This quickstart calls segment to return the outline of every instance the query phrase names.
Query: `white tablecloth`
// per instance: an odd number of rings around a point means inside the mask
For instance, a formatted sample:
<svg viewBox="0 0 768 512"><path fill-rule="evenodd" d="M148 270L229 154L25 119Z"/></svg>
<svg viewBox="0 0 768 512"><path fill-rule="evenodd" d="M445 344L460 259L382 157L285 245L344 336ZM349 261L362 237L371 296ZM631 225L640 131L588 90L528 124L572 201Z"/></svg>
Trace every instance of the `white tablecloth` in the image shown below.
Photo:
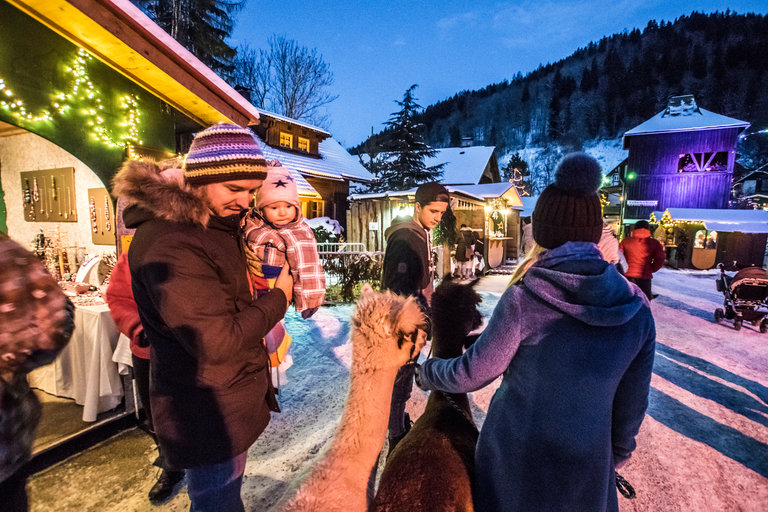
<svg viewBox="0 0 768 512"><path fill-rule="evenodd" d="M53 395L74 399L76 403L83 406L83 421L88 422L96 421L98 413L113 409L120 403L123 395L123 388L116 363L111 360L120 334L112 319L107 305L77 307L75 311L75 330L69 343L53 363L29 373L29 384Z"/></svg>

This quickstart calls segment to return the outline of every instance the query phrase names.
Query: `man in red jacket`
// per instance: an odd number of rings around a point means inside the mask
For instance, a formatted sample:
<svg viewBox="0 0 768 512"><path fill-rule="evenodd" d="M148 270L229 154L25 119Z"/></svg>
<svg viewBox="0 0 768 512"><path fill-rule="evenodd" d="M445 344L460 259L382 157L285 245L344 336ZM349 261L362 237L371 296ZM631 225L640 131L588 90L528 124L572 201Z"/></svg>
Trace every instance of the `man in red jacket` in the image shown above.
<svg viewBox="0 0 768 512"><path fill-rule="evenodd" d="M127 253L123 252L120 256L111 273L109 284L106 291L106 301L110 308L110 313L119 331L129 338L133 370L137 391L147 417L147 425L154 438L154 431L149 394L150 349L140 319L136 303L133 296L130 271L128 265ZM164 503L175 495L184 476L184 471L174 471L167 468L161 451L155 463L162 469L157 481L150 490L148 496L151 503L156 504Z"/></svg>
<svg viewBox="0 0 768 512"><path fill-rule="evenodd" d="M630 237L621 241L620 246L626 259L628 267L624 276L631 282L637 284L650 300L654 297L651 289L652 275L662 267L665 261L665 253L663 247L658 241L651 237L649 221L641 220L635 224Z"/></svg>

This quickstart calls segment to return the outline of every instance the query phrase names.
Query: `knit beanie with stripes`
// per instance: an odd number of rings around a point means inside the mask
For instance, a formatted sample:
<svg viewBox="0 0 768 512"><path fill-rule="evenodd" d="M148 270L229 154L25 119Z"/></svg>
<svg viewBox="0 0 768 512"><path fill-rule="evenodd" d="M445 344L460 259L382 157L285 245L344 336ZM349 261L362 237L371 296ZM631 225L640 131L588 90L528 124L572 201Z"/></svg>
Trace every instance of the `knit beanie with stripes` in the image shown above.
<svg viewBox="0 0 768 512"><path fill-rule="evenodd" d="M248 179L264 180L267 175L267 163L256 139L250 129L228 123L220 123L205 129L197 134L192 141L189 152L185 158L183 167L185 180L191 185L198 185L219 182Z"/></svg>

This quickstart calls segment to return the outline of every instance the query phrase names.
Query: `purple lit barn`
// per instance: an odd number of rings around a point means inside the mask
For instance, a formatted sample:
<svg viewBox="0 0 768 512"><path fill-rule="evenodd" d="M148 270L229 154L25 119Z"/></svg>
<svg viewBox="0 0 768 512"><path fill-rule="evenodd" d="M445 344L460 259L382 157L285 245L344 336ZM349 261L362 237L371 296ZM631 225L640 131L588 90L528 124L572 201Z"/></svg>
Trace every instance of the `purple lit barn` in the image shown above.
<svg viewBox="0 0 768 512"><path fill-rule="evenodd" d="M676 267L712 268L718 261L739 266L762 265L768 236L768 212L760 210L748 212L728 209L737 146L740 135L750 123L711 112L699 107L692 95L670 97L667 107L657 115L626 132L623 138L624 149L629 150L628 157L618 168L622 186L621 218L623 226L630 226L639 219L649 219L657 225L654 236L665 244L669 265Z"/></svg>

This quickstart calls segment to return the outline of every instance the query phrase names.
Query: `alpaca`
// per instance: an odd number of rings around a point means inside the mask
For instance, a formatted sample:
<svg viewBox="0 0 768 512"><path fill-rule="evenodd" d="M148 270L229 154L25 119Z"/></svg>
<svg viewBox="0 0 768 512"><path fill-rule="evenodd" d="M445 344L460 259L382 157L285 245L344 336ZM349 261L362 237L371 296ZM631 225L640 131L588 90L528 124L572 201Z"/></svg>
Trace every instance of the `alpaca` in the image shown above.
<svg viewBox="0 0 768 512"><path fill-rule="evenodd" d="M478 433L472 417L467 394L451 394L433 390L430 396L424 413L391 453L382 474L372 511L402 512L412 510L473 511L471 480L474 470L474 456ZM468 333L480 326L482 317L476 306L482 300L472 287L477 281L467 284L444 281L435 291L431 298L432 318L432 351L435 357L446 358L458 357L476 337L467 337Z"/></svg>
<svg viewBox="0 0 768 512"><path fill-rule="evenodd" d="M389 412L389 404L397 370L423 348L425 320L414 298L404 298L391 293L376 293L366 284L352 318L353 361L350 371L350 384L348 398L337 433L329 449L294 496L283 506L278 509L284 512L303 512L366 511L366 488L370 469L376 460L385 437Z"/></svg>

